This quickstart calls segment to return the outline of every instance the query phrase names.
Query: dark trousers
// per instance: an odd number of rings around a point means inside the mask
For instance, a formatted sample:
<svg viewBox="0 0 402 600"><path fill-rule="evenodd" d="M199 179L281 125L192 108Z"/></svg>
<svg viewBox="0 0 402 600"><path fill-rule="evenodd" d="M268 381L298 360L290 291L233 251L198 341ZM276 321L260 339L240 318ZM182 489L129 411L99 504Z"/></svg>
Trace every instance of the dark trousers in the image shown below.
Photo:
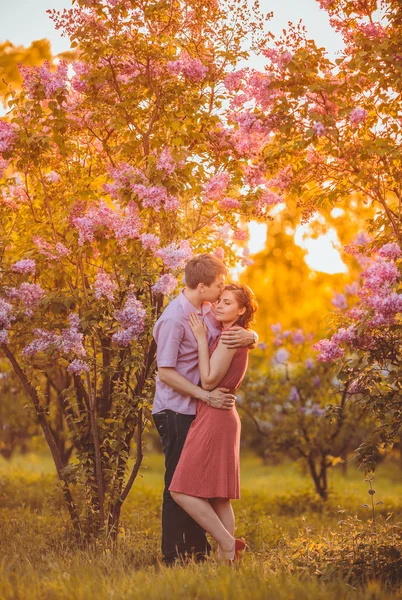
<svg viewBox="0 0 402 600"><path fill-rule="evenodd" d="M173 499L168 489L178 462L191 424L196 416L182 414L169 410L164 410L153 415L154 422L160 436L165 457L165 469L162 511L162 547L163 561L167 564L172 564L179 558L184 558L194 555L196 560L204 560L206 555L210 553L211 548L206 538L205 532Z"/></svg>

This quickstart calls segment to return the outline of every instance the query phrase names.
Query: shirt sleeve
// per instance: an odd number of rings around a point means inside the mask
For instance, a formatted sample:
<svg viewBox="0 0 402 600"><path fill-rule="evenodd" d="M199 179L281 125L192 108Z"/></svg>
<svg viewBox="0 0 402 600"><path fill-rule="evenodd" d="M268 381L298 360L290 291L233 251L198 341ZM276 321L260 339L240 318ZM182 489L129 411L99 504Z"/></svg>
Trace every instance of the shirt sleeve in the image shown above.
<svg viewBox="0 0 402 600"><path fill-rule="evenodd" d="M175 367L177 363L179 352L184 336L184 325L173 319L165 319L160 322L158 328L155 329L154 335L157 346L157 354L156 358L158 368L163 367Z"/></svg>

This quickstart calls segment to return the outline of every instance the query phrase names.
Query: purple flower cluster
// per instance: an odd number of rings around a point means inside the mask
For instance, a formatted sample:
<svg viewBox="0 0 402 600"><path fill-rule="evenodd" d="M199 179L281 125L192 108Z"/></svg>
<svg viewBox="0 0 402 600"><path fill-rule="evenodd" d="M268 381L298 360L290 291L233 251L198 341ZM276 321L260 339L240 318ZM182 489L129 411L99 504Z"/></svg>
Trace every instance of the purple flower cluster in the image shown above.
<svg viewBox="0 0 402 600"><path fill-rule="evenodd" d="M7 152L11 150L16 136L16 131L14 125L11 124L3 120L0 120L0 152L2 153ZM4 163L2 166L4 170L6 165Z"/></svg>
<svg viewBox="0 0 402 600"><path fill-rule="evenodd" d="M114 167L109 169L109 172L114 182L110 184L104 184L103 187L104 191L110 195L114 199L119 199L121 192L125 190L129 191L137 179L143 180L143 176L141 172L133 166L127 163L123 162Z"/></svg>
<svg viewBox="0 0 402 600"><path fill-rule="evenodd" d="M178 284L177 279L173 275L169 274L164 274L166 275L162 275L152 287L152 290L156 293L160 293L165 295L173 292L176 288Z"/></svg>
<svg viewBox="0 0 402 600"><path fill-rule="evenodd" d="M141 243L144 249L149 249L154 253L155 253L160 244L160 239L157 235L151 234L141 234L140 239Z"/></svg>
<svg viewBox="0 0 402 600"><path fill-rule="evenodd" d="M23 86L27 89L29 97L33 98L37 90L40 86L44 91L47 99L53 98L57 93L65 89L68 77L68 66L66 61L62 60L57 66L55 72L51 72L51 64L47 61L40 67L30 67L20 66L20 70L23 80Z"/></svg>
<svg viewBox="0 0 402 600"><path fill-rule="evenodd" d="M152 208L158 212L162 206L168 211L178 210L180 204L178 198L175 197L168 194L166 188L162 186L148 186L141 184L135 184L131 186L132 191L138 196L141 201L144 208Z"/></svg>
<svg viewBox="0 0 402 600"><path fill-rule="evenodd" d="M161 153L157 162L157 168L165 172L170 175L176 170L177 164L173 157L169 148L165 147Z"/></svg>
<svg viewBox="0 0 402 600"><path fill-rule="evenodd" d="M179 59L174 61L169 61L167 64L167 68L169 72L173 75L183 75L185 78L195 82L199 82L204 79L208 71L207 67L204 66L199 59L191 58L187 53L182 53Z"/></svg>
<svg viewBox="0 0 402 600"><path fill-rule="evenodd" d="M61 242L57 242L55 246L54 246L38 236L34 236L33 241L40 253L47 257L49 260L56 259L60 260L64 256L70 255L70 250L65 247Z"/></svg>
<svg viewBox="0 0 402 600"><path fill-rule="evenodd" d="M95 296L97 300L104 296L109 300L112 301L114 300L114 294L118 286L111 278L103 269L99 269L96 276L95 285Z"/></svg>
<svg viewBox="0 0 402 600"><path fill-rule="evenodd" d="M349 118L350 123L354 126L356 126L362 123L366 120L368 114L366 110L358 107L351 111Z"/></svg>
<svg viewBox="0 0 402 600"><path fill-rule="evenodd" d="M204 194L204 201L209 202L223 199L229 185L231 178L230 174L226 172L222 172L215 175L208 181L202 187Z"/></svg>
<svg viewBox="0 0 402 600"><path fill-rule="evenodd" d="M16 273L21 274L35 274L36 268L36 264L34 260L30 259L23 259L16 262L11 266L11 270Z"/></svg>
<svg viewBox="0 0 402 600"><path fill-rule="evenodd" d="M363 284L359 290L354 289L360 299L360 303L347 313L348 319L352 320L352 324L347 327L342 327L329 339L322 340L312 347L320 352L316 359L323 362L328 362L344 356L345 352L340 343L353 348L362 347L369 348L372 344L371 329L379 328L393 324L397 315L402 312L402 295L397 293L394 288L398 283L400 276L398 268L394 261L402 255L400 247L395 243L383 245L378 251L377 255L371 258L367 257L368 266L362 273ZM367 330L362 329L362 324Z"/></svg>
<svg viewBox="0 0 402 600"><path fill-rule="evenodd" d="M34 310L42 298L44 297L45 293L39 284L32 284L25 282L18 288L8 288L6 291L8 298L12 300L16 300L22 302L26 309L24 313L28 316L32 316Z"/></svg>
<svg viewBox="0 0 402 600"><path fill-rule="evenodd" d="M83 345L83 335L79 330L80 321L77 314L71 313L69 317L70 327L64 330L59 335L54 332L41 329L34 329L34 340L23 349L23 354L27 356L32 356L40 352L46 352L53 351L65 354L75 354L79 356L86 356L86 351Z"/></svg>
<svg viewBox="0 0 402 600"><path fill-rule="evenodd" d="M343 310L347 308L347 303L346 298L344 294L336 293L336 291L333 298L331 301L333 305L341 310Z"/></svg>
<svg viewBox="0 0 402 600"><path fill-rule="evenodd" d="M241 203L239 200L229 197L225 197L227 198L224 198L218 202L218 206L223 210L233 210L237 209L241 207Z"/></svg>
<svg viewBox="0 0 402 600"><path fill-rule="evenodd" d="M324 125L320 122L319 123L318 121L313 124L313 129L317 136L318 137L320 137L324 135L326 131L326 129Z"/></svg>
<svg viewBox="0 0 402 600"><path fill-rule="evenodd" d="M192 258L193 254L190 244L187 240L183 240L178 244L174 242L171 244L163 248L161 248L155 252L155 257L161 258L166 267L172 270L180 269L184 268L186 262Z"/></svg>
<svg viewBox="0 0 402 600"><path fill-rule="evenodd" d="M79 375L84 372L89 372L89 365L83 361L79 359L74 359L70 364L67 369L68 372L75 375Z"/></svg>
<svg viewBox="0 0 402 600"><path fill-rule="evenodd" d="M1 298L0 299L0 343L6 343L8 339L7 330L10 328L12 319L11 313L13 308L11 304Z"/></svg>
<svg viewBox="0 0 402 600"><path fill-rule="evenodd" d="M121 327L122 328L112 335L112 339L119 344L123 346L128 346L133 339L137 339L143 332L145 328L146 309L143 306L141 302L137 300L134 293L130 293L123 308L115 313L115 317Z"/></svg>
<svg viewBox="0 0 402 600"><path fill-rule="evenodd" d="M121 211L114 210L108 206L105 202L102 201L97 205L92 206L84 216L72 215L70 219L72 224L76 227L79 233L79 238L78 242L80 246L87 242L92 242L96 233L107 238L113 235L119 240L138 238L142 226L142 222L139 216L138 208L134 202L129 203L125 210Z"/></svg>

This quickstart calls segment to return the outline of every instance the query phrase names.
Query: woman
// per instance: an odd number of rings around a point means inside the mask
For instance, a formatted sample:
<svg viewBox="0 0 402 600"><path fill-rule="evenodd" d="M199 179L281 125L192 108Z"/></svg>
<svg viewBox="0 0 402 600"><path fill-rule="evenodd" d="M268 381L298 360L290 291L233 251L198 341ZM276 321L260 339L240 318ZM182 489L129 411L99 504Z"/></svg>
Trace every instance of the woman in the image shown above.
<svg viewBox="0 0 402 600"><path fill-rule="evenodd" d="M201 401L197 401L197 415L190 428L181 457L175 471L169 490L174 500L215 539L218 544L220 558L230 560L236 558L245 545L241 540L235 540L235 519L230 500L240 498L239 452L240 448L240 420L235 407L228 411L216 409ZM208 391L220 387L229 388L232 394L238 388L246 372L248 361L248 348L228 349L219 338L209 351L205 327L196 314L190 314L189 323L198 344L199 367L202 387ZM253 292L246 286L239 284L226 285L216 304L216 318L221 322L223 331L236 324L248 329L252 321L257 307Z"/></svg>

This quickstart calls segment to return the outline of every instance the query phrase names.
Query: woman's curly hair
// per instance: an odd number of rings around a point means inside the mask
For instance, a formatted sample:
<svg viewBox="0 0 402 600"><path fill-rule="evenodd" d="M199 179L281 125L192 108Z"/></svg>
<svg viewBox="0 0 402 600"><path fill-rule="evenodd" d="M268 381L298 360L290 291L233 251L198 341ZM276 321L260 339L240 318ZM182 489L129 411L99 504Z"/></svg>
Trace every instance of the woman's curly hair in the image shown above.
<svg viewBox="0 0 402 600"><path fill-rule="evenodd" d="M225 291L231 291L235 296L240 308L247 308L244 314L240 315L235 324L247 329L251 326L254 321L254 315L258 307L258 305L254 293L247 285L233 283L225 285Z"/></svg>

